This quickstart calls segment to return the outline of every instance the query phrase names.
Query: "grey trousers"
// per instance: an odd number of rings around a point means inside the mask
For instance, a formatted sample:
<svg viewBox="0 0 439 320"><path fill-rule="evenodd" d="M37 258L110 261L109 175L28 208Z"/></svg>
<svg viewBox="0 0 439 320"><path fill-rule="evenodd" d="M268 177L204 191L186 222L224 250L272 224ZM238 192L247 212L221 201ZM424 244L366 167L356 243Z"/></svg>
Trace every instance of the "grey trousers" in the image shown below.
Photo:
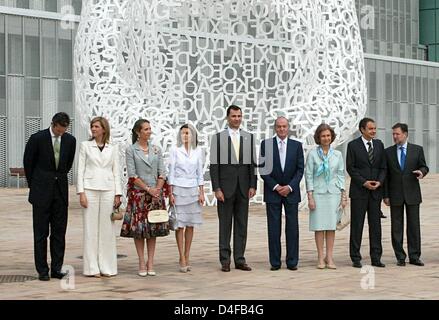
<svg viewBox="0 0 439 320"><path fill-rule="evenodd" d="M230 244L233 222L233 255L235 266L245 264L246 262L244 255L246 246L247 236L248 215L249 201L248 197L243 197L238 188L231 198L225 198L224 202L218 201L217 212L218 210L219 226L219 258L221 264L229 264L231 261L231 249Z"/></svg>

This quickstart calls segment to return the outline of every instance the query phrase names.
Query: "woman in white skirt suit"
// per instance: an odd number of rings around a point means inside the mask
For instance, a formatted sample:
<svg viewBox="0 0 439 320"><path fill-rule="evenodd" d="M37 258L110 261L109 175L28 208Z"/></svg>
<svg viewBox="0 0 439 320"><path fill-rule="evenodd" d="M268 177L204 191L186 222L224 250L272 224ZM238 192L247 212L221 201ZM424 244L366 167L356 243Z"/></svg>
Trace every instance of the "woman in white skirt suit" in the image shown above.
<svg viewBox="0 0 439 320"><path fill-rule="evenodd" d="M180 271L184 273L192 269L189 262L190 250L194 231L194 227L202 224L201 210L205 200L204 195L204 184L203 173L204 157L202 151L198 146L197 133L195 128L189 124L185 124L180 129L177 138L177 146L171 149L169 157L170 161L169 168L168 182L170 186L170 204L175 206L177 221L176 238L179 254L179 259Z"/></svg>
<svg viewBox="0 0 439 320"><path fill-rule="evenodd" d="M83 208L84 241L83 248L83 275L98 277L104 276L109 277L117 275L117 262L116 239L111 218L113 206L119 207L122 193L119 160L118 146L109 143L110 133L110 127L108 121L100 116L91 120L90 127L93 137L88 141L81 142L78 166L77 193L80 197L80 204Z"/></svg>

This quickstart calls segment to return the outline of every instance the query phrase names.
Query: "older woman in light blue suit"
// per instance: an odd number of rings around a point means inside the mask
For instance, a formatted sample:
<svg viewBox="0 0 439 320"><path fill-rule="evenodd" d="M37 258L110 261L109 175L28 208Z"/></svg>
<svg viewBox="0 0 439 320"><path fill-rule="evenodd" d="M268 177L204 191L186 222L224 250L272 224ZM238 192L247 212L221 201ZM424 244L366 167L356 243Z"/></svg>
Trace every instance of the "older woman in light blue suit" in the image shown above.
<svg viewBox="0 0 439 320"><path fill-rule="evenodd" d="M164 164L161 151L159 147L150 143L151 129L149 121L142 119L136 122L132 130L133 138L133 144L127 148L126 153L127 174L129 179L128 188L128 200L126 212L122 226L121 236L134 238L136 248L139 260L139 276L156 275L153 269L153 260L155 251L156 237L151 234L151 226L148 224L147 217L149 211L157 209L167 209L164 200L161 190L164 184L165 172ZM144 252L145 238L147 243L148 259L145 266Z"/></svg>
<svg viewBox="0 0 439 320"><path fill-rule="evenodd" d="M314 137L318 147L310 151L307 158L305 172L306 187L308 196L308 204L310 211L309 225L310 231L315 231L315 238L318 254L318 269L336 269L333 259L333 249L335 237L335 232L339 215L339 207L345 207L347 202L345 191L345 183L344 162L341 152L333 149L331 145L336 136L334 131L328 124L320 124L316 130ZM323 256L324 239L326 238L326 257Z"/></svg>

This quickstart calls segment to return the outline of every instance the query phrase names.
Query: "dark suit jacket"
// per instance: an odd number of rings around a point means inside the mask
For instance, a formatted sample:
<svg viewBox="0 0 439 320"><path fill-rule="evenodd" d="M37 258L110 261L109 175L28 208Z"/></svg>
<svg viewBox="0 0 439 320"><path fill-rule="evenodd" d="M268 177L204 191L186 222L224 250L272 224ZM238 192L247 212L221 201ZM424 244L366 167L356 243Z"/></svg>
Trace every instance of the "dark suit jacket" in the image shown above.
<svg viewBox="0 0 439 320"><path fill-rule="evenodd" d="M352 141L348 145L347 152L346 167L351 179L349 197L355 199L366 199L371 192L372 197L377 200L381 200L383 196L383 186L385 181L386 171L386 161L384 147L383 143L377 139L373 139L374 157L374 161L372 164L369 162L367 150L360 136L360 137ZM379 181L382 185L372 192L362 185L367 181Z"/></svg>
<svg viewBox="0 0 439 320"><path fill-rule="evenodd" d="M240 130L240 154L237 158L227 129L216 134L212 137L210 149L210 173L213 190L221 189L226 199L232 197L236 189L237 184L239 183L239 188L241 193L244 198L248 198L248 194L249 188L257 188L256 163L254 136L244 130Z"/></svg>
<svg viewBox="0 0 439 320"><path fill-rule="evenodd" d="M68 206L68 173L72 166L74 159L76 147L76 139L68 133L62 134L61 143L60 156L58 169L56 169L52 140L49 128L38 132L32 135L26 145L23 162L27 181L30 189L29 198L30 203L37 206L47 206L51 204L53 197L55 187L59 187L63 198Z"/></svg>
<svg viewBox="0 0 439 320"><path fill-rule="evenodd" d="M277 191L273 191L273 189L277 184L282 185L289 185L292 189L294 191L287 196L287 203L298 203L301 201L300 186L300 182L303 176L304 168L304 158L302 144L299 142L288 138L287 148L287 152L284 171L282 171L277 141L275 136L274 138L262 141L260 151L260 171L261 177L264 181L264 201L267 203L280 203L283 197L279 195Z"/></svg>
<svg viewBox="0 0 439 320"><path fill-rule="evenodd" d="M407 205L413 205L420 204L422 201L421 191L419 181L413 171L418 170L422 171L424 177L430 171L426 164L424 153L422 146L409 143L407 145L407 156L404 171L402 171L397 158L397 146L395 145L390 147L385 150L387 163L387 174L384 191L384 198L390 198L391 205L399 206L406 202Z"/></svg>

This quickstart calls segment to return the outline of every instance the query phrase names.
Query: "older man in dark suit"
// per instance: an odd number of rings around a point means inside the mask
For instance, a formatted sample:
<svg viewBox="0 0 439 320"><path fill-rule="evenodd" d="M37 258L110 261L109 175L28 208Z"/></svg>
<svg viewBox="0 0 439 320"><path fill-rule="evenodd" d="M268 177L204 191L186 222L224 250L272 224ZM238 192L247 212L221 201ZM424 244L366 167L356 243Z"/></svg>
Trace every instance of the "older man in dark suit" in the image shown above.
<svg viewBox="0 0 439 320"><path fill-rule="evenodd" d="M257 179L255 169L255 145L253 135L241 129L242 111L238 106L232 105L227 109L228 128L212 137L210 153L210 173L212 185L216 197L219 222L219 257L223 272L230 272L231 249L230 244L233 220L233 256L236 269L251 271L251 267L247 264L244 256L246 247L249 200L255 195Z"/></svg>
<svg viewBox="0 0 439 320"><path fill-rule="evenodd" d="M381 261L382 251L381 234L381 213L380 206L383 195L383 186L386 174L386 162L383 142L375 138L376 134L376 125L374 120L369 118L363 118L359 124L359 129L362 135L348 144L347 151L346 167L351 179L349 196L351 200L350 250L350 256L353 263L353 267L362 268L360 251L365 217L367 211L368 217L371 264L377 267L386 267Z"/></svg>
<svg viewBox="0 0 439 320"><path fill-rule="evenodd" d="M300 182L303 176L304 168L304 159L302 145L301 143L288 138L289 128L289 121L284 117L279 117L275 122L276 137L262 141L260 151L261 155L259 163L261 164L260 172L261 176L264 181L264 199L266 205L268 229L269 251L269 258L271 266L271 270L274 271L281 269L281 237L282 215L282 205L285 210L286 228L285 226L286 242L286 265L289 270L297 270L299 258L299 238L298 215L298 205L301 200L300 187Z"/></svg>
<svg viewBox="0 0 439 320"><path fill-rule="evenodd" d="M391 215L391 224L392 244L397 261L397 266L405 266L405 261L407 256L403 248L404 214L404 205L406 210L407 224L407 237L408 245L409 263L418 266L422 266L425 264L420 260L421 250L420 211L420 204L422 201L421 191L419 181L428 174L429 170L426 164L424 153L422 146L417 145L407 142L408 136L408 124L398 123L392 127L393 131L393 139L395 144L385 150L387 163L387 174L385 186L384 203L390 207Z"/></svg>
<svg viewBox="0 0 439 320"><path fill-rule="evenodd" d="M54 115L51 125L48 129L40 131L32 135L26 145L23 162L27 181L30 189L29 200L33 207L34 253L36 268L41 281L50 281L47 259L47 238L50 233L51 273L51 277L60 279L67 275L61 271L64 259L65 243L65 238L68 216L67 212L68 204L68 173L73 165L76 147L76 139L66 131L70 121L69 116L62 112Z"/></svg>

